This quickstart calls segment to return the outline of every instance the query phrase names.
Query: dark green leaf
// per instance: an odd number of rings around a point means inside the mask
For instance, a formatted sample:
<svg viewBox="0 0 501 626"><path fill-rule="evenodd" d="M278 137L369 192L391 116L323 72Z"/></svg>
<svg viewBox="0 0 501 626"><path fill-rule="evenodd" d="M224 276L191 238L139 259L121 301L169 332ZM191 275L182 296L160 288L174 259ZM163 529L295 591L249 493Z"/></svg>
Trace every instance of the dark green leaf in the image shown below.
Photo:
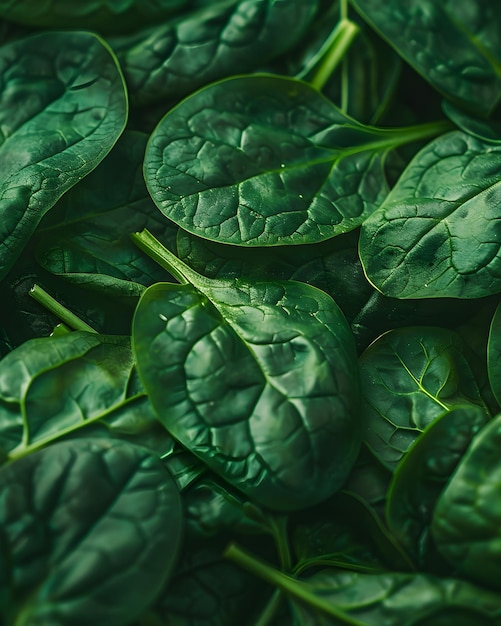
<svg viewBox="0 0 501 626"><path fill-rule="evenodd" d="M120 626L139 616L155 598L172 572L177 556L182 527L182 509L176 485L158 458L142 448L125 443L91 439L59 443L0 469L0 576L2 583L0 594L0 611L7 624L57 624L61 626L81 626L92 623L98 626Z"/></svg>
<svg viewBox="0 0 501 626"><path fill-rule="evenodd" d="M491 322L487 346L487 356L488 376L492 392L498 403L501 405L501 304L497 307Z"/></svg>
<svg viewBox="0 0 501 626"><path fill-rule="evenodd" d="M58 336L28 340L7 355L0 363L0 447L12 458L22 456L66 436L80 436L122 437L166 455L173 449L173 441L158 422L135 370L128 338L104 336L85 332L74 332Z"/></svg>
<svg viewBox="0 0 501 626"><path fill-rule="evenodd" d="M364 126L345 115L317 91L307 84L296 80L266 75L254 75L224 80L200 90L169 111L150 137L145 158L145 179L154 201L164 214L186 230L210 240L239 245L268 246L318 242L354 229L381 204L388 191L384 170L386 155L395 147L441 131L441 124L390 130Z"/></svg>
<svg viewBox="0 0 501 626"><path fill-rule="evenodd" d="M161 421L175 437L217 473L259 503L276 510L298 509L321 501L339 489L349 472L358 452L360 441L358 369L353 338L345 319L333 300L315 288L295 282L277 281L211 280L198 275L169 253L171 267L192 284L177 285L161 283L148 288L142 296L135 315L133 329L134 352L142 380Z"/></svg>
<svg viewBox="0 0 501 626"><path fill-rule="evenodd" d="M45 269L83 286L121 295L140 295L145 286L168 278L166 272L134 246L129 234L147 228L166 242L173 241L178 229L157 210L146 189L142 172L142 163L148 135L137 132L125 132L107 158L87 177L62 197L41 223L37 232L39 243L37 249L37 259Z"/></svg>
<svg viewBox="0 0 501 626"><path fill-rule="evenodd" d="M0 73L2 80L0 91L0 171L0 278L4 277L17 258L43 216L65 192L95 168L111 149L123 130L127 115L127 99L120 70L106 43L91 33L77 32L56 32L37 35L8 44L0 48Z"/></svg>
<svg viewBox="0 0 501 626"><path fill-rule="evenodd" d="M495 6L487 0L408 0L404 2L397 0L352 0L353 4L366 20L396 49L398 53L436 88L449 98L483 114L489 113L501 99L501 24L500 15Z"/></svg>
<svg viewBox="0 0 501 626"><path fill-rule="evenodd" d="M421 298L444 297L478 298L501 292L501 258L498 233L500 185L501 145L485 142L459 131L446 134L431 142L416 155L380 208L363 224L360 242L360 254L368 279L385 295L402 298Z"/></svg>
<svg viewBox="0 0 501 626"><path fill-rule="evenodd" d="M306 32L317 10L318 0L297 0L284 2L275 0L219 0L187 15L139 33L112 42L124 71L133 102L140 105L150 102L181 97L193 92L198 88L221 78L254 70L261 64L291 48Z"/></svg>
<svg viewBox="0 0 501 626"><path fill-rule="evenodd" d="M488 422L489 415L479 407L471 406L459 406L443 414L428 426L400 462L394 474L388 491L386 511L389 526L394 536L414 558L419 567L428 569L436 564L431 560L436 559L435 550L431 540L430 527L436 502L455 468L475 435Z"/></svg>
<svg viewBox="0 0 501 626"><path fill-rule="evenodd" d="M445 412L458 405L469 404L485 407L469 365L464 356L461 338L454 331L433 327L411 327L388 332L371 345L360 358L360 367L364 394L366 402L367 429L364 440L377 458L390 469L394 469L402 457L427 426Z"/></svg>
<svg viewBox="0 0 501 626"><path fill-rule="evenodd" d="M71 2L64 0L46 0L42 2L35 0L0 0L0 16L9 20L39 27L70 28L82 28L97 29L101 32L115 32L137 28L139 24L153 23L160 19L164 19L194 3L194 0L90 0Z"/></svg>
<svg viewBox="0 0 501 626"><path fill-rule="evenodd" d="M458 570L462 575L491 587L500 588L501 558L501 541L499 531L501 516L498 504L501 496L501 461L499 452L501 444L501 414L492 420L477 434L440 497L433 516L432 533L439 550Z"/></svg>

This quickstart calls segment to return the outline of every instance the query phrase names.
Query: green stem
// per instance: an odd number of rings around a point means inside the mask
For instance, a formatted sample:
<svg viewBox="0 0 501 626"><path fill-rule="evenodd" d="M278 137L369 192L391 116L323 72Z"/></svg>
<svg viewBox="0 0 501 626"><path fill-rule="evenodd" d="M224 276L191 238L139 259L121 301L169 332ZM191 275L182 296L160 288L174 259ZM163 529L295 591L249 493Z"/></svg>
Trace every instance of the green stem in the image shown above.
<svg viewBox="0 0 501 626"><path fill-rule="evenodd" d="M97 331L74 314L56 300L42 288L38 284L34 284L29 293L37 302L60 319L72 329L78 331L84 331L93 333L97 333Z"/></svg>
<svg viewBox="0 0 501 626"><path fill-rule="evenodd" d="M224 556L238 564L252 573L286 593L303 602L314 609L324 612L336 618L340 623L352 626L366 626L365 622L354 619L329 602L318 596L309 589L307 585L275 569L269 565L246 552L234 544L230 544L224 552Z"/></svg>
<svg viewBox="0 0 501 626"><path fill-rule="evenodd" d="M283 600L283 592L279 589L275 589L264 609L259 616L254 626L269 626L272 622L273 619Z"/></svg>
<svg viewBox="0 0 501 626"><path fill-rule="evenodd" d="M323 54L320 62L314 71L309 81L312 86L319 90L323 89L328 80L344 57L346 53L360 29L357 24L347 19L341 19L325 44L327 51Z"/></svg>
<svg viewBox="0 0 501 626"><path fill-rule="evenodd" d="M148 230L145 229L139 233L133 233L130 236L135 245L166 270L177 280L182 284L186 284L193 282L197 283L201 276L184 263L169 250Z"/></svg>

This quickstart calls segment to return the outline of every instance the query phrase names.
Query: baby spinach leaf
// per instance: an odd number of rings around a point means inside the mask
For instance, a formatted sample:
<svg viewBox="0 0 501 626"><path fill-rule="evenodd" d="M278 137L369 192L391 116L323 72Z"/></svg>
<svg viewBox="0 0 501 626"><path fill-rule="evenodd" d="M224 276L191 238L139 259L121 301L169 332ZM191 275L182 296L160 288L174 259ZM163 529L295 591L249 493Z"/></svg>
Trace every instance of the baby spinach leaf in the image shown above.
<svg viewBox="0 0 501 626"><path fill-rule="evenodd" d="M500 557L501 543L499 532L500 515L498 506L501 488L501 465L499 451L501 443L501 414L492 420L476 435L440 497L434 511L432 526L432 533L439 550L457 569L462 575L491 587L500 588L501 561Z"/></svg>
<svg viewBox="0 0 501 626"><path fill-rule="evenodd" d="M441 123L400 129L379 129L362 125L348 117L311 86L301 81L261 74L245 77L234 77L211 85L193 94L167 113L150 137L145 156L145 179L153 200L165 215L187 231L211 240L238 245L270 246L319 242L356 228L381 204L388 191L384 170L386 156L394 147L440 132Z"/></svg>
<svg viewBox="0 0 501 626"><path fill-rule="evenodd" d="M501 317L501 304L497 306L491 322L487 346L487 356L488 376L492 392L498 404L501 405Z"/></svg>
<svg viewBox="0 0 501 626"><path fill-rule="evenodd" d="M371 25L395 48L397 52L438 90L454 101L487 115L501 100L501 55L499 47L501 36L501 20L496 7L487 0L411 0L403 3L398 0L352 0L352 4Z"/></svg>
<svg viewBox="0 0 501 626"><path fill-rule="evenodd" d="M428 425L445 412L456 406L465 404L485 407L469 365L463 354L462 340L454 331L435 327L411 327L393 330L383 335L366 350L360 359L360 365L367 423L365 442L377 458L390 469L394 470L403 456Z"/></svg>
<svg viewBox="0 0 501 626"><path fill-rule="evenodd" d="M182 512L180 498L175 484L159 459L143 448L126 443L91 439L60 443L0 468L0 529L1 547L0 576L3 581L0 597L0 611L7 624L59 624L63 626L94 623L98 626L121 626L138 617L156 597L171 574L176 561L182 529Z"/></svg>
<svg viewBox="0 0 501 626"><path fill-rule="evenodd" d="M42 221L37 231L37 259L45 269L83 286L119 295L140 295L146 285L168 278L164 270L137 249L130 240L129 233L146 228L165 241L173 240L178 229L162 216L152 201L146 189L142 172L142 164L147 138L144 133L126 131L120 138L108 157L88 176L64 195ZM120 179L110 185L117 172L120 172Z"/></svg>
<svg viewBox="0 0 501 626"><path fill-rule="evenodd" d="M346 320L332 299L314 287L291 281L256 281L207 279L192 270L173 255L144 235L138 237L138 242L156 253L184 285L160 283L148 288L141 297L133 322L133 347L140 375L159 418L173 436L231 484L259 503L275 510L292 510L317 503L338 490L347 476L358 452L361 435L359 416L359 376L353 337Z"/></svg>
<svg viewBox="0 0 501 626"><path fill-rule="evenodd" d="M385 295L401 298L426 298L437 297L478 298L501 292L501 260L497 233L499 217L497 209L501 187L500 183L501 145L483 141L458 130L444 135L431 142L416 155L380 208L369 217L362 227L360 242L360 254L368 279Z"/></svg>
<svg viewBox="0 0 501 626"><path fill-rule="evenodd" d="M388 492L386 504L386 512L388 523L393 535L413 557L420 568L429 569L436 564L431 559L436 560L436 551L431 538L430 529L434 508L441 493L454 470L473 438L489 419L488 414L478 406L457 406L445 413L429 424L400 462L393 476Z"/></svg>
<svg viewBox="0 0 501 626"><path fill-rule="evenodd" d="M34 0L0 0L0 16L12 21L39 27L62 28L82 28L97 29L101 32L116 32L136 27L140 24L153 23L159 19L165 18L189 6L195 0L87 0L83 2L67 2L63 0L48 0L41 2Z"/></svg>
<svg viewBox="0 0 501 626"><path fill-rule="evenodd" d="M6 356L0 363L0 447L12 459L28 454L41 447L68 436L93 436L97 434L104 438L112 436L125 438L163 454L170 452L173 446L172 440L158 422L136 372L128 338L106 336L84 332L74 332L52 337L35 339L25 342Z"/></svg>
<svg viewBox="0 0 501 626"><path fill-rule="evenodd" d="M14 263L45 213L53 206L60 196L95 168L108 153L122 132L125 125L127 114L127 101L122 75L114 56L105 42L92 33L78 32L40 33L23 40L17 40L0 48L0 73L2 80L0 91L0 279L5 276Z"/></svg>
<svg viewBox="0 0 501 626"><path fill-rule="evenodd" d="M136 105L184 96L207 84L224 77L243 73L254 69L266 61L283 53L297 43L307 30L318 8L319 0L295 0L284 2L273 0L219 0L183 16L131 36L111 41L123 69L132 100Z"/></svg>

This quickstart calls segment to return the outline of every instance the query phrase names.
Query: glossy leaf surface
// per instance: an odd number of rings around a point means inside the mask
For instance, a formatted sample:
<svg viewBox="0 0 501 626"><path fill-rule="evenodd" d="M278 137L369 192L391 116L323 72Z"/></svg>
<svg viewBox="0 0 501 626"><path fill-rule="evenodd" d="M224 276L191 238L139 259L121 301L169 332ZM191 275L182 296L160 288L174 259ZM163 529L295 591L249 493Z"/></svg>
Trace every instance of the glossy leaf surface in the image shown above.
<svg viewBox="0 0 501 626"><path fill-rule="evenodd" d="M107 154L123 131L127 115L127 99L120 70L107 45L94 34L81 32L41 33L3 46L0 50L0 74L3 78L0 93L0 278L4 277L19 255L43 216L63 194L96 167Z"/></svg>
<svg viewBox="0 0 501 626"><path fill-rule="evenodd" d="M386 130L363 126L347 116L308 84L296 80L262 74L224 80L200 90L169 111L151 135L145 155L145 180L154 201L165 215L186 230L207 239L229 244L262 246L315 243L354 229L381 204L388 191L384 170L385 157L392 148L437 131L437 126Z"/></svg>
<svg viewBox="0 0 501 626"><path fill-rule="evenodd" d="M0 448L12 458L25 455L66 436L112 436L125 438L164 454L171 451L174 442L158 423L135 369L128 338L106 336L84 332L71 332L61 336L40 338L25 342L6 356L0 363Z"/></svg>
<svg viewBox="0 0 501 626"><path fill-rule="evenodd" d="M275 510L296 509L321 501L339 489L356 457L361 437L359 418L359 377L353 338L346 321L332 299L315 288L295 282L212 280L201 277L171 255L173 267L192 284L178 285L160 283L148 288L143 295L136 311L133 327L133 345L140 375L161 421L176 438L215 471L256 501Z"/></svg>
<svg viewBox="0 0 501 626"><path fill-rule="evenodd" d="M366 350L359 360L366 409L367 427L364 440L377 458L390 469L394 469L402 457L429 424L445 412L460 404L471 404L484 407L476 382L463 352L463 345L459 335L450 330L433 327L412 327L394 330L383 335Z"/></svg>
<svg viewBox="0 0 501 626"><path fill-rule="evenodd" d="M439 499L433 516L432 533L439 550L458 570L462 575L485 584L500 588L501 556L501 542L499 534L500 515L499 508L494 504L500 501L501 485L501 463L499 453L501 442L501 416L499 415L486 425L474 439Z"/></svg>
<svg viewBox="0 0 501 626"><path fill-rule="evenodd" d="M361 258L368 278L385 295L401 298L425 298L438 297L478 298L501 292L501 264L498 203L501 192L499 169L501 162L501 145L483 141L458 130L444 135L431 142L416 155L382 205L362 226L360 245Z"/></svg>
<svg viewBox="0 0 501 626"><path fill-rule="evenodd" d="M178 19L173 20L129 37L111 41L124 71L133 103L140 104L184 96L202 86L224 77L247 72L283 53L298 42L308 28L317 10L319 0L297 0L284 2L275 0L222 0L211 3Z"/></svg>
<svg viewBox="0 0 501 626"><path fill-rule="evenodd" d="M171 573L176 560L182 528L182 511L178 489L159 459L142 448L123 443L92 439L60 443L0 469L0 522L1 554L0 575L3 581L0 597L0 612L9 624L58 624L62 626L91 623L101 626L120 626L139 616L154 599Z"/></svg>
<svg viewBox="0 0 501 626"><path fill-rule="evenodd" d="M489 113L501 99L501 54L498 46L501 36L501 21L495 6L487 0L410 0L403 2L396 0L352 0L353 4L362 15L397 51L409 63L437 89L449 98L470 108L478 110L485 114Z"/></svg>
<svg viewBox="0 0 501 626"><path fill-rule="evenodd" d="M148 135L139 132L125 131L107 158L87 177L63 196L43 220L37 232L38 243L36 255L38 260L44 268L82 286L120 295L140 295L144 287L157 281L169 279L167 273L134 246L129 235L146 227L166 242L173 239L178 229L162 216L152 201L146 189L142 172L142 163ZM114 180L118 171L121 176Z"/></svg>
<svg viewBox="0 0 501 626"><path fill-rule="evenodd" d="M441 493L454 470L473 438L489 419L489 415L479 407L467 406L459 406L445 413L429 425L402 459L395 472L388 491L386 510L388 523L393 535L414 558L419 567L430 567L429 558L434 556L431 544L430 529L434 508Z"/></svg>

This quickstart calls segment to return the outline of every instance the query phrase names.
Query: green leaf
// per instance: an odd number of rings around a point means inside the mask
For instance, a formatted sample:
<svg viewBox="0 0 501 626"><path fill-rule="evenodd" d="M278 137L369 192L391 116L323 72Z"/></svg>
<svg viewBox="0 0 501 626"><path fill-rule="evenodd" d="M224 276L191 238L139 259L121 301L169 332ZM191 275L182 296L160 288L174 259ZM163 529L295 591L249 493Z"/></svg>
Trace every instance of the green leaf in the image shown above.
<svg viewBox="0 0 501 626"><path fill-rule="evenodd" d="M477 434L440 497L434 512L432 524L432 533L439 550L457 569L462 575L491 587L500 588L501 558L501 542L499 531L501 516L498 504L501 494L501 464L499 452L501 444L501 414L492 420Z"/></svg>
<svg viewBox="0 0 501 626"><path fill-rule="evenodd" d="M497 209L500 186L501 145L485 142L459 131L454 131L432 141L416 155L382 205L363 225L360 240L360 254L368 279L385 295L401 298L451 297L462 298L478 298L501 292L501 260L497 233L499 216Z"/></svg>
<svg viewBox="0 0 501 626"><path fill-rule="evenodd" d="M133 347L140 375L158 416L169 432L217 473L252 499L274 510L298 509L321 501L339 489L349 472L358 452L361 435L359 416L359 377L353 336L343 315L331 298L315 288L291 281L206 280L164 249L157 251L185 285L161 283L148 288L141 297L133 322Z"/></svg>
<svg viewBox="0 0 501 626"><path fill-rule="evenodd" d="M9 20L38 27L61 28L82 28L97 29L101 32L115 32L136 28L141 24L154 23L160 19L164 19L194 3L194 0L89 0L73 2L67 2L63 0L45 0L41 2L37 0L0 0L0 16Z"/></svg>
<svg viewBox="0 0 501 626"><path fill-rule="evenodd" d="M438 90L453 101L487 115L501 100L501 55L499 45L501 34L501 21L496 7L487 0L408 0L404 3L397 0L352 0L352 4L371 25L395 48L397 52Z"/></svg>
<svg viewBox="0 0 501 626"><path fill-rule="evenodd" d="M145 180L154 201L165 215L189 232L214 241L239 245L266 246L315 243L354 229L381 204L388 191L384 170L386 155L396 146L430 136L443 129L442 123L391 130L364 126L344 114L308 84L292 79L261 74L227 79L211 85L193 94L167 113L150 137L145 156Z"/></svg>
<svg viewBox="0 0 501 626"><path fill-rule="evenodd" d="M386 506L386 514L389 526L394 536L412 556L420 568L428 569L435 565L436 553L431 540L430 529L434 508L441 493L454 470L473 438L489 419L489 415L479 407L471 406L458 406L443 414L428 426L400 462L393 476L388 492Z"/></svg>
<svg viewBox="0 0 501 626"><path fill-rule="evenodd" d="M37 231L37 259L45 269L74 283L90 288L120 295L140 295L144 287L158 281L168 279L167 273L135 247L130 239L130 233L146 228L165 241L173 240L178 229L160 213L152 201L146 189L142 172L142 163L148 135L126 130L106 159L87 177L64 195L42 221Z"/></svg>
<svg viewBox="0 0 501 626"><path fill-rule="evenodd" d="M272 0L219 0L179 18L139 33L111 41L122 66L133 102L138 105L185 96L200 87L221 78L254 70L262 64L288 50L303 37L317 11L319 0L298 0L283 2Z"/></svg>
<svg viewBox="0 0 501 626"><path fill-rule="evenodd" d="M458 405L467 404L485 407L469 365L463 354L463 345L460 337L453 331L435 327L411 327L391 331L383 335L366 350L359 360L366 407L367 429L365 435L365 442L378 459L390 469L394 470L399 461L428 425L445 412Z"/></svg>
<svg viewBox="0 0 501 626"><path fill-rule="evenodd" d="M497 306L491 321L487 346L487 356L488 378L492 392L498 404L501 405L501 317L501 304Z"/></svg>
<svg viewBox="0 0 501 626"><path fill-rule="evenodd" d="M0 279L5 276L18 257L43 216L63 194L96 167L111 149L123 130L127 116L127 98L121 73L114 56L105 42L92 33L76 32L56 32L40 34L0 47L0 73L2 80L0 91Z"/></svg>
<svg viewBox="0 0 501 626"><path fill-rule="evenodd" d="M182 508L176 485L158 458L142 448L125 443L90 439L60 443L0 469L0 530L1 546L0 577L3 583L0 593L0 611L7 624L57 624L63 626L92 623L98 626L121 626L137 618L155 598L171 574L176 561L182 528Z"/></svg>
<svg viewBox="0 0 501 626"><path fill-rule="evenodd" d="M163 454L170 452L173 447L173 441L158 422L136 372L128 338L106 336L83 332L74 332L61 335L27 341L8 354L0 363L0 447L12 460L65 437L100 436L104 438L121 437Z"/></svg>

